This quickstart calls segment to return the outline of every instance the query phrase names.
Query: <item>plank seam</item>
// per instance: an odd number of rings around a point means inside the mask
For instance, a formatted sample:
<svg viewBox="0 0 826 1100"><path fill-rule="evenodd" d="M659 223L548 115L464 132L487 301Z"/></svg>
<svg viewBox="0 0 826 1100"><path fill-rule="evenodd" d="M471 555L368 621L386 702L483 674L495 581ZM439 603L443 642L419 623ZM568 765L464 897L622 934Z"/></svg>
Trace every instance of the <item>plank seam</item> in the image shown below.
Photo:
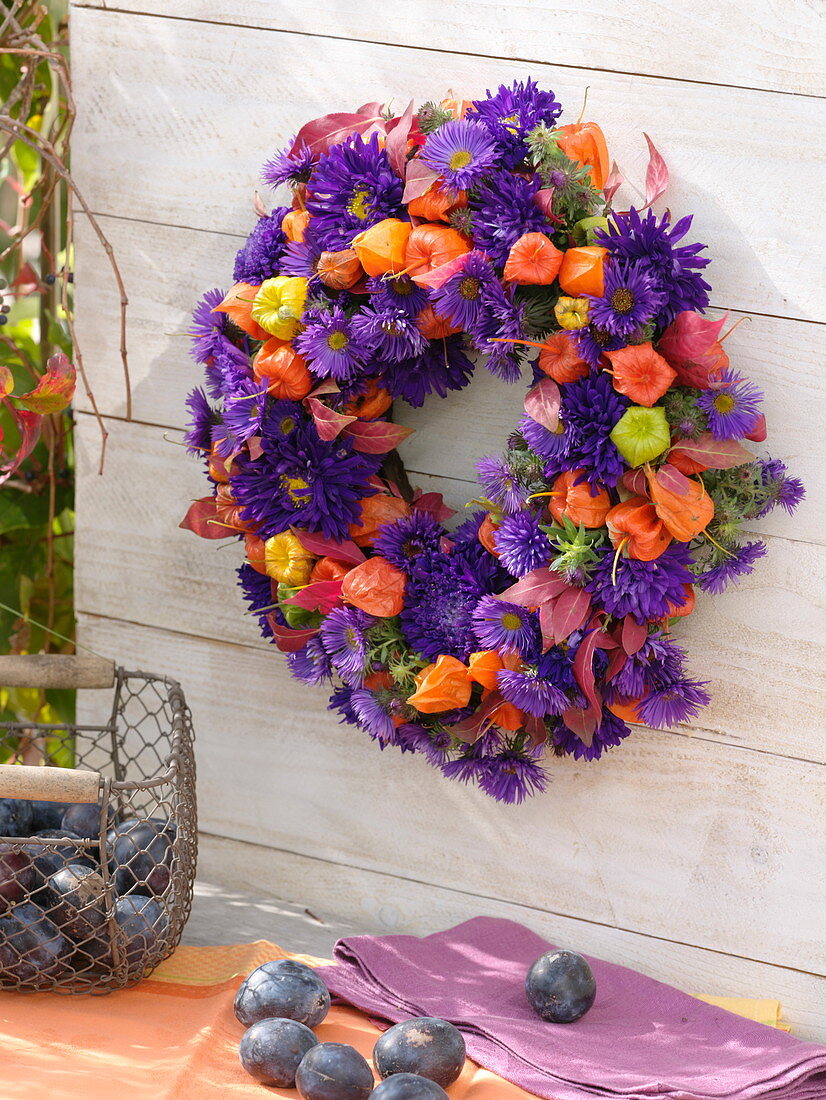
<svg viewBox="0 0 826 1100"><path fill-rule="evenodd" d="M257 30L263 33L280 34L291 34L309 38L360 43L395 48L415 50L420 52L467 57L477 57L511 63L548 64L540 58L507 56L484 53L469 53L459 50L398 43L380 40L342 35L311 33L307 31L225 22L218 20L133 11L122 8L73 3L71 7L94 12L130 16L134 18L156 19L211 26L218 26L241 30ZM819 101L826 97L817 93L799 92L777 88L764 88L705 80L688 80L684 78L622 69L612 69L567 63L556 68L588 73L607 73L692 86L704 86L716 88L726 88L769 95L782 95Z"/></svg>

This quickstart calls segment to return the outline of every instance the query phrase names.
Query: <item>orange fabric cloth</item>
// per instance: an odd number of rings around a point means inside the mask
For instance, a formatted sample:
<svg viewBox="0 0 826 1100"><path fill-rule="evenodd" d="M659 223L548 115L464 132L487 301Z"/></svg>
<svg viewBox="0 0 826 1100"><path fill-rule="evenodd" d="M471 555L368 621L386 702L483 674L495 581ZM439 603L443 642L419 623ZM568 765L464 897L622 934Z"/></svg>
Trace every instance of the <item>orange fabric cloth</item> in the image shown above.
<svg viewBox="0 0 826 1100"><path fill-rule="evenodd" d="M182 947L137 988L102 996L72 996L42 993L0 993L1 1100L112 1100L214 1100L225 1098L299 1097L293 1089L263 1089L241 1069L237 1047L244 1030L232 1014L232 1001L241 978L267 959L296 958L313 966L327 960L291 954L266 941L219 947ZM349 1042L369 1059L379 1030L358 1010L335 1006L316 1031L321 1041ZM468 1061L460 1078L448 1091L452 1100L524 1100L532 1095ZM779 1019L779 1005L766 1001L741 1003L744 1016L756 1011ZM739 1001L716 1001L735 1012Z"/></svg>

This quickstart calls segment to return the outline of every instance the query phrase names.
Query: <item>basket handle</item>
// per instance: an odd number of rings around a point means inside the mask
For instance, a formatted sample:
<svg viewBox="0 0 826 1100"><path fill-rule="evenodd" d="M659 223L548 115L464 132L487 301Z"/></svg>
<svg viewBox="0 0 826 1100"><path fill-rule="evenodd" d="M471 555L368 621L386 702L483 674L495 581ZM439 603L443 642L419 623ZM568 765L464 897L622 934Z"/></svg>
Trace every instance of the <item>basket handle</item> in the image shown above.
<svg viewBox="0 0 826 1100"><path fill-rule="evenodd" d="M115 680L115 666L113 661L94 656L74 655L34 654L30 655L10 655L0 656L0 684L6 687L57 688L111 688Z"/></svg>
<svg viewBox="0 0 826 1100"><path fill-rule="evenodd" d="M0 797L55 802L96 803L100 800L101 775L95 771L57 767L0 764Z"/></svg>

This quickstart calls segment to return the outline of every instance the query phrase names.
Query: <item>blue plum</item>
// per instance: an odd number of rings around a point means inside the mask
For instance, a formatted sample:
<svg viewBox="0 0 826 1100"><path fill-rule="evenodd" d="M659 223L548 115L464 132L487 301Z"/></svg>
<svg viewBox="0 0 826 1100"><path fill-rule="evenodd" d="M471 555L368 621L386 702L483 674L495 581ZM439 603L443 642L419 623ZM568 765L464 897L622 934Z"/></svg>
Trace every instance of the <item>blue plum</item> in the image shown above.
<svg viewBox="0 0 826 1100"><path fill-rule="evenodd" d="M386 1078L399 1073L409 1073L429 1078L445 1088L458 1078L465 1063L466 1051L464 1039L461 1033L453 1024L439 1018L423 1017L404 1021L395 1025L382 1034L376 1042L373 1055L375 1065L381 1077Z"/></svg>
<svg viewBox="0 0 826 1100"><path fill-rule="evenodd" d="M0 911L4 911L13 905L24 900L35 885L37 876L30 855L23 851L17 851L9 844L0 844Z"/></svg>
<svg viewBox="0 0 826 1100"><path fill-rule="evenodd" d="M110 866L115 877L116 889L121 894L133 891L145 894L162 894L169 884L177 829L173 823L165 819L155 818L144 819L130 818L114 826L107 835L107 842L112 854Z"/></svg>
<svg viewBox="0 0 826 1100"><path fill-rule="evenodd" d="M33 820L32 803L28 800L9 798L0 798L0 837L14 837L27 836L31 833Z"/></svg>
<svg viewBox="0 0 826 1100"><path fill-rule="evenodd" d="M49 877L46 884L52 901L50 914L62 931L74 941L81 943L95 936L106 922L104 887L103 879L99 872L80 864L69 863Z"/></svg>
<svg viewBox="0 0 826 1100"><path fill-rule="evenodd" d="M100 822L102 810L101 804L89 804L77 803L70 804L63 814L60 827L78 836L88 839L98 839L100 835ZM114 820L114 811L110 805L107 810L107 819L110 827Z"/></svg>
<svg viewBox="0 0 826 1100"><path fill-rule="evenodd" d="M596 983L589 964L580 954L568 951L558 951L545 953L531 965L526 977L526 995L529 1003L538 1016L545 1021L555 1023L572 1023L584 1016L593 1005L596 995Z"/></svg>
<svg viewBox="0 0 826 1100"><path fill-rule="evenodd" d="M120 929L122 946L125 952L128 969L141 968L148 962L157 960L160 953L160 941L168 928L168 921L165 911L155 900L145 896L134 894L117 900L115 911L115 919Z"/></svg>
<svg viewBox="0 0 826 1100"><path fill-rule="evenodd" d="M387 1078L381 1082L371 1094L370 1100L448 1100L448 1095L440 1085L428 1078L409 1073L400 1073Z"/></svg>
<svg viewBox="0 0 826 1100"><path fill-rule="evenodd" d="M287 1018L301 1022L311 1028L317 1026L326 1016L330 1007L330 995L324 983L310 967L294 960L277 960L262 964L247 977L239 988L234 1003L235 1014L239 1021L247 1027L262 1019L273 1017Z"/></svg>
<svg viewBox="0 0 826 1100"><path fill-rule="evenodd" d="M369 1064L355 1048L346 1044L327 1042L318 1044L310 1049L298 1067L295 1083L302 1100L367 1100L373 1090L374 1078Z"/></svg>
<svg viewBox="0 0 826 1100"><path fill-rule="evenodd" d="M0 919L0 978L30 984L45 984L65 973L73 951L73 946L44 911L37 905L27 902L15 906L8 915Z"/></svg>
<svg viewBox="0 0 826 1100"><path fill-rule="evenodd" d="M268 1018L260 1020L248 1028L241 1040L239 1052L242 1065L250 1075L262 1084L284 1088L291 1088L295 1085L296 1071L308 1051L318 1043L317 1038L307 1026L291 1019Z"/></svg>
<svg viewBox="0 0 826 1100"><path fill-rule="evenodd" d="M64 815L70 804L66 802L54 802L38 800L34 800L30 803L32 811L32 827L35 832L48 829L59 829Z"/></svg>

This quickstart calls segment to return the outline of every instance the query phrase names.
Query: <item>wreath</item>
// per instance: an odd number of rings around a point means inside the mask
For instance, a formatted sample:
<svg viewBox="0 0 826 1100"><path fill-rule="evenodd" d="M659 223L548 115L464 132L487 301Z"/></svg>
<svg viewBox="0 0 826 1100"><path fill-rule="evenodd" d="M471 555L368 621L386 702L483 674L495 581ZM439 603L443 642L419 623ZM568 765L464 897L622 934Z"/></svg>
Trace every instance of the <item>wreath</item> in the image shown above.
<svg viewBox="0 0 826 1100"><path fill-rule="evenodd" d="M634 722L661 729L692 720L709 700L706 685L690 677L670 627L694 608L694 587L715 594L750 571L767 548L744 529L778 504L791 513L805 492L781 461L756 457L742 443L766 438L760 391L729 363L722 320L707 319L706 245L691 242L691 218L651 212L669 180L666 165L650 140L644 207L617 212L611 204L622 178L609 161L604 134L594 122L559 125L560 103L530 79L473 101L448 99L395 115L378 104L313 120L262 171L266 185L291 188L291 203L268 212L256 196L257 223L235 259L232 289L208 291L193 311L193 352L207 383L189 393L187 447L205 460L212 493L192 505L181 525L209 538L243 538L247 558L237 571L243 594L265 637L286 652L291 673L306 684L333 684L329 707L380 745L422 755L449 778L473 783L500 801L517 802L546 787L548 754L594 760L627 737ZM507 384L529 379L523 414L503 452L479 460L480 497L457 526L439 494L412 489L396 449L410 431L391 421L394 400L415 406L468 385L478 364Z"/></svg>

